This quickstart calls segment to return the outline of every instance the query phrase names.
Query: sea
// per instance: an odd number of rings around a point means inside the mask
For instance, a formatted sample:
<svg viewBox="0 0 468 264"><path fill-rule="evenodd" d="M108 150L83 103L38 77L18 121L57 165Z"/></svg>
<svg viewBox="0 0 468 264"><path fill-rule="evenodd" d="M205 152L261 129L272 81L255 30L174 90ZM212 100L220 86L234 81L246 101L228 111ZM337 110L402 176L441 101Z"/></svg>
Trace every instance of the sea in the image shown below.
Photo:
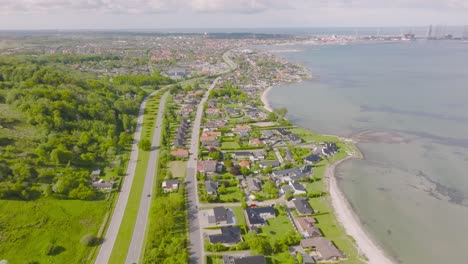
<svg viewBox="0 0 468 264"><path fill-rule="evenodd" d="M291 62L303 64L314 78L298 83L275 86L266 97L273 108L285 107L289 110L287 117L296 124L320 133L337 135L354 139L365 156L364 160L349 160L339 166L336 173L339 185L368 233L384 251L398 263L468 263L468 43L460 41L439 41L419 40L393 43L358 43L346 45L315 46L311 45L289 45L262 47Z"/></svg>

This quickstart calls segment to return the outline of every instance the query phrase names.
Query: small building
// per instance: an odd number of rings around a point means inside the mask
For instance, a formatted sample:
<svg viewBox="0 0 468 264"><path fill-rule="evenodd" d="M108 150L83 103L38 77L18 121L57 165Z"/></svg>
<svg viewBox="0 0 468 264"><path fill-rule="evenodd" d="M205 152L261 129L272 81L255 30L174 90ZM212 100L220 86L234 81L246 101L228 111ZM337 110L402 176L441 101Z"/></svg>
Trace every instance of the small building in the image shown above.
<svg viewBox="0 0 468 264"><path fill-rule="evenodd" d="M321 157L320 156L315 154L312 154L308 156L304 158L303 157L303 162L306 164L315 164L321 161Z"/></svg>
<svg viewBox="0 0 468 264"><path fill-rule="evenodd" d="M258 179L250 177L247 177L246 179L249 192L258 192L262 190L260 182Z"/></svg>
<svg viewBox="0 0 468 264"><path fill-rule="evenodd" d="M189 151L185 149L178 149L176 150L175 150L171 152L171 156L179 158L188 158L189 154Z"/></svg>
<svg viewBox="0 0 468 264"><path fill-rule="evenodd" d="M214 244L216 243L220 243L226 246L231 246L236 244L242 241L241 232L241 228L237 226L224 226L219 230L221 230L221 234L216 234L210 235L208 236L210 243Z"/></svg>
<svg viewBox="0 0 468 264"><path fill-rule="evenodd" d="M282 164L279 161L275 160L265 160L267 161L262 161L259 163L259 167L263 169L264 169L269 166L272 168L276 168L280 166Z"/></svg>
<svg viewBox="0 0 468 264"><path fill-rule="evenodd" d="M234 159L238 160L251 159L252 156L253 158L253 153L248 151L236 151L238 152L233 152L232 155Z"/></svg>
<svg viewBox="0 0 468 264"><path fill-rule="evenodd" d="M239 164L240 167L250 168L250 162L246 160L242 160L244 161L240 161Z"/></svg>
<svg viewBox="0 0 468 264"><path fill-rule="evenodd" d="M300 137L293 133L289 133L291 134L288 134L288 137L291 142L295 144L299 144L302 143L302 139Z"/></svg>
<svg viewBox="0 0 468 264"><path fill-rule="evenodd" d="M213 160L202 160L197 162L197 171L201 173L209 173L207 174L213 173L217 171L217 161Z"/></svg>
<svg viewBox="0 0 468 264"><path fill-rule="evenodd" d="M338 261L344 259L345 255L335 246L331 240L321 237L316 237L312 238L301 240L300 245L305 249L310 249L313 251L309 254L320 261Z"/></svg>
<svg viewBox="0 0 468 264"><path fill-rule="evenodd" d="M274 218L276 217L276 213L275 209L271 206L267 206L269 207L249 207L245 210L247 217L247 223L250 229L252 227L257 227L267 225L267 219Z"/></svg>
<svg viewBox="0 0 468 264"><path fill-rule="evenodd" d="M172 180L167 180L163 181L162 185L161 186L163 190L165 193L175 191L178 189L179 185L179 183L177 179L170 179Z"/></svg>
<svg viewBox="0 0 468 264"><path fill-rule="evenodd" d="M231 225L235 224L236 220L234 212L230 209L223 207L216 207L212 209L212 214L208 215L208 221L210 224L221 225Z"/></svg>
<svg viewBox="0 0 468 264"><path fill-rule="evenodd" d="M219 186L219 184L215 182L211 181L205 181L205 189L207 193L207 194L212 195L217 195L217 190Z"/></svg>
<svg viewBox="0 0 468 264"><path fill-rule="evenodd" d="M113 183L111 182L106 182L101 179L92 183L93 188L97 190L111 190L113 187Z"/></svg>
<svg viewBox="0 0 468 264"><path fill-rule="evenodd" d="M176 80L179 79L185 78L187 75L187 73L185 69L176 67L178 68L172 68L165 72L165 75L172 79Z"/></svg>
<svg viewBox="0 0 468 264"><path fill-rule="evenodd" d="M298 197L293 199L292 200L292 201L296 210L298 214L303 215L309 215L313 213L314 213L314 211L310 205L307 198L305 197Z"/></svg>
<svg viewBox="0 0 468 264"><path fill-rule="evenodd" d="M294 195L306 194L307 192L304 186L300 183L296 181L289 181L289 184L281 187L281 193L286 193L287 191L291 191L293 194Z"/></svg>
<svg viewBox="0 0 468 264"><path fill-rule="evenodd" d="M336 144L337 143L329 142L328 143L324 143L322 147L322 154L327 157L331 156L337 153L338 152L338 148Z"/></svg>
<svg viewBox="0 0 468 264"><path fill-rule="evenodd" d="M254 146L263 146L264 144L260 139L256 138L252 139L249 140L249 145Z"/></svg>
<svg viewBox="0 0 468 264"><path fill-rule="evenodd" d="M223 264L265 264L267 263L266 259L263 255L251 256L235 256L223 255Z"/></svg>
<svg viewBox="0 0 468 264"><path fill-rule="evenodd" d="M305 238L318 237L322 236L322 234L320 230L316 225L315 227L316 220L312 217L308 216L306 217L301 217L295 218L295 221L297 226L299 230Z"/></svg>

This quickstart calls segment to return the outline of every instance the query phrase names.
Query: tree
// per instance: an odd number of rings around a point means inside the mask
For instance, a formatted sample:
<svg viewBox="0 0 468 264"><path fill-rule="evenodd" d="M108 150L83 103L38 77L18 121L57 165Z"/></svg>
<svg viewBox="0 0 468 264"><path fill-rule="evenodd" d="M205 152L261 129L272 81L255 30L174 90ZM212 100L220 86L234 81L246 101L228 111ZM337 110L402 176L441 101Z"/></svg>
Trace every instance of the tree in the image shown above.
<svg viewBox="0 0 468 264"><path fill-rule="evenodd" d="M80 243L85 246L89 246L88 247L96 245L97 239L93 234L86 234L80 239Z"/></svg>
<svg viewBox="0 0 468 264"><path fill-rule="evenodd" d="M293 198L293 192L291 190L287 190L284 196L285 199L289 201L290 200Z"/></svg>
<svg viewBox="0 0 468 264"><path fill-rule="evenodd" d="M151 149L151 142L147 139L142 139L138 144L139 148L144 151L150 151Z"/></svg>
<svg viewBox="0 0 468 264"><path fill-rule="evenodd" d="M267 194L268 196L268 198L277 198L278 194L278 191L273 181L269 180L263 185L263 192Z"/></svg>
<svg viewBox="0 0 468 264"><path fill-rule="evenodd" d="M256 235L258 236L250 238L249 243L248 241L250 249L253 250L257 251L257 253L262 254L269 254L273 251L272 250L271 246L266 237Z"/></svg>
<svg viewBox="0 0 468 264"><path fill-rule="evenodd" d="M297 252L296 256L299 263L300 264L304 263L303 262L303 257L301 253L299 252Z"/></svg>
<svg viewBox="0 0 468 264"><path fill-rule="evenodd" d="M268 167L267 165L263 171L263 174L268 174L272 173L272 168L269 164Z"/></svg>
<svg viewBox="0 0 468 264"><path fill-rule="evenodd" d="M228 191L227 190L224 184L221 184L221 186L219 186L218 190L217 190L219 194L224 194Z"/></svg>
<svg viewBox="0 0 468 264"><path fill-rule="evenodd" d="M230 173L234 175L240 175L241 173L241 171L240 166L236 165L234 166L230 169Z"/></svg>

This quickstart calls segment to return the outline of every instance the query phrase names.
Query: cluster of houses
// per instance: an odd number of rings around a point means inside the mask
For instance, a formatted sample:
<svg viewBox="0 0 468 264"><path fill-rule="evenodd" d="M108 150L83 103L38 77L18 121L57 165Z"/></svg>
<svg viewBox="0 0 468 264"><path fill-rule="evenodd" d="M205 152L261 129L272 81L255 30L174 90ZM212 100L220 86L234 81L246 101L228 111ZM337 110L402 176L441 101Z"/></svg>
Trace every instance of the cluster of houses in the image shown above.
<svg viewBox="0 0 468 264"><path fill-rule="evenodd" d="M316 263L316 261L325 262L345 260L346 256L334 244L331 240L324 238L322 232L316 225L317 221L310 215L315 213L308 203L306 198L296 198L292 200L298 216L294 216L292 213L288 213L291 223L294 227L303 237L300 242L301 252L309 252L303 255L305 263ZM235 246L243 240L242 235L241 228L236 226L237 220L232 209L221 207L217 207L202 211L201 221L205 223L205 227L220 227L216 229L209 228L205 230L205 236L212 245L218 243L228 247ZM244 215L248 229L255 232L261 232L261 228L268 225L268 220L277 217L276 209L272 206L251 206L244 209Z"/></svg>

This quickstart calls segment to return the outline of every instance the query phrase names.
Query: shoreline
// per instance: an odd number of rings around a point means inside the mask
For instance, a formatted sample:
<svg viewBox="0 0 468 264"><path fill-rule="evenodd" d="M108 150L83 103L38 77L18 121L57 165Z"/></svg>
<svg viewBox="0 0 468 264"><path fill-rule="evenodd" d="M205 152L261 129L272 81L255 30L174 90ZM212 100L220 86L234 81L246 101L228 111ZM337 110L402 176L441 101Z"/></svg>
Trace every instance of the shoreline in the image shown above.
<svg viewBox="0 0 468 264"><path fill-rule="evenodd" d="M385 264L393 264L394 262L386 255L384 251L370 236L365 229L356 213L352 208L344 194L339 187L335 174L337 166L350 159L357 158L352 156L349 156L328 166L327 167L324 176L326 180L327 188L329 190L331 203L333 209L336 217L339 222L344 228L347 234L351 236L355 241L359 251L367 257L368 263Z"/></svg>
<svg viewBox="0 0 468 264"><path fill-rule="evenodd" d="M351 236L355 240L355 244L359 252L367 257L367 263L384 264L394 264L394 262L386 255L384 251L369 235L364 228L359 218L351 207L347 199L337 184L337 179L335 176L336 167L345 161L355 158L363 159L364 155L355 144L358 149L361 157L349 156L332 164L327 166L324 177L325 177L327 188L330 194L331 206L339 223L342 225L345 230L347 235ZM273 86L270 86L263 91L260 98L266 110L272 112L273 110L267 97ZM353 140L333 135L342 140Z"/></svg>

